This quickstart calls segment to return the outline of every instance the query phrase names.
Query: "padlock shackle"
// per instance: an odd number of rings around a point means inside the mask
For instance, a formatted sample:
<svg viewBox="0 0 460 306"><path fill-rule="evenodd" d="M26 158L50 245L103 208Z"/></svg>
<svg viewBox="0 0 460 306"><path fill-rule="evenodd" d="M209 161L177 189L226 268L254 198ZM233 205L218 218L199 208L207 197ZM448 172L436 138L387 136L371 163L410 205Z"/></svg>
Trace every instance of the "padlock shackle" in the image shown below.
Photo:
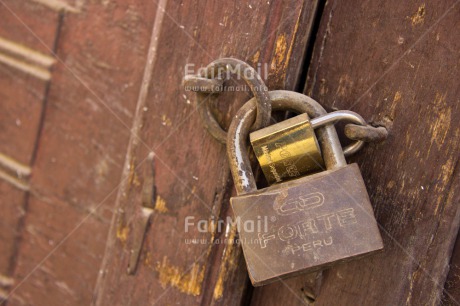
<svg viewBox="0 0 460 306"><path fill-rule="evenodd" d="M313 129L317 129L326 125L335 123L342 120L351 122L359 125L366 126L367 124L365 120L358 114L354 112L346 110L339 110L341 111L336 111L311 119L310 123ZM355 153L361 149L364 145L364 141L358 140L344 148L343 152L345 156L349 156Z"/></svg>
<svg viewBox="0 0 460 306"><path fill-rule="evenodd" d="M238 195L240 195L257 190L256 184L248 155L248 136L256 115L256 101L253 97L241 107L230 125L227 137L227 153L232 174ZM302 94L294 92L281 90L269 92L273 110L281 110L292 111L298 113L307 113L311 119L327 114L324 108L317 102L311 98ZM317 133L321 146L324 161L328 170L335 169L346 166L345 158L334 125L327 125L318 129Z"/></svg>

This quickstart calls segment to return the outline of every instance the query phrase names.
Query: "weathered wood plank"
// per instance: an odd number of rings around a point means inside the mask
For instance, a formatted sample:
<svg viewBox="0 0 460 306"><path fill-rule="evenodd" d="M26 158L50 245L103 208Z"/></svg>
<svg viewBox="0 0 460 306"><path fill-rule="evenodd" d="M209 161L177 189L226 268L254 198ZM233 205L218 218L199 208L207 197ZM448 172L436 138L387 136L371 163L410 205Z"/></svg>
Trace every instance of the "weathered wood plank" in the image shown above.
<svg viewBox="0 0 460 306"><path fill-rule="evenodd" d="M0 228L1 253L0 260L0 275L11 276L11 265L12 257L16 255L16 240L19 236L18 229L18 222L24 214L23 208L26 198L25 192L16 188L12 185L4 181L0 181L0 205L1 209Z"/></svg>
<svg viewBox="0 0 460 306"><path fill-rule="evenodd" d="M118 214L112 222L106 254L96 292L96 305L180 304L240 305L244 299L247 277L240 248L234 244L214 243L217 239L235 239L236 228L226 225L223 231L198 232L196 225L200 219L208 220L232 216L227 200L234 189L230 179L224 147L218 143L202 128L194 103L194 92L184 92L181 86L185 65L192 63L198 68L218 58L231 56L248 61L253 65L268 63L268 83L275 88L293 88L297 80L292 76L301 64L312 18L316 9L316 2L272 1L255 3L205 2L180 4L163 1L159 4L166 9L158 14L152 37L151 66L147 66L144 82L151 86L141 91L134 127L141 140L133 136L128 152L124 174L118 198L117 210ZM132 241L137 233L133 232L140 213L141 194L144 177L145 158L151 149L156 155L156 209L146 236L136 275L130 277L126 272ZM228 124L236 110L248 97L248 93L225 93L219 99L220 119ZM188 216L193 217L195 225L185 232L185 220ZM196 244L187 243L186 239L198 239Z"/></svg>
<svg viewBox="0 0 460 306"><path fill-rule="evenodd" d="M14 42L45 54L51 54L53 48L59 21L59 16L58 12L51 10L47 7L31 1L3 0L0 4L0 37Z"/></svg>
<svg viewBox="0 0 460 306"><path fill-rule="evenodd" d="M16 286L12 288L14 305L89 305L103 252L124 157L147 51L148 40L155 10L152 2L138 1L128 3L124 1L93 2L77 14L66 14L62 21L57 48L57 60L53 70L52 81L47 98L43 128L32 172L31 193L27 214L22 231L22 238L15 264L14 275Z"/></svg>
<svg viewBox="0 0 460 306"><path fill-rule="evenodd" d="M106 231L103 230L105 224L101 220L91 216L85 219L85 215L80 208L58 201L31 197L28 202L27 215L22 233L22 241L17 260L14 290L10 300L12 305L62 305L62 300L67 305L88 305L94 285L95 276L102 257L102 249L101 244L106 240Z"/></svg>
<svg viewBox="0 0 460 306"><path fill-rule="evenodd" d="M443 297L442 301L442 305L450 306L453 305L458 305L460 300L460 236L457 236L457 239L449 266L449 272L445 283Z"/></svg>
<svg viewBox="0 0 460 306"><path fill-rule="evenodd" d="M458 77L459 72L460 6L458 1L441 1L426 3L420 1L352 2L329 1L323 16L308 77L306 92L330 109L350 109L359 113L371 123L385 126L390 129L390 136L384 143L369 145L352 159L360 165L384 238L385 252L370 258L341 265L324 272L321 290L314 305L439 305L451 253L459 225L459 182L458 163L460 144L458 119L460 115ZM302 293L306 276L285 284L274 284L255 290L253 305L301 304L307 302Z"/></svg>
<svg viewBox="0 0 460 306"><path fill-rule="evenodd" d="M39 5L28 2L22 2L6 0L0 4L0 86L1 90L0 97L2 101L0 116L0 152L28 166L31 162L36 143L46 91L51 74L50 70L55 60L50 56L53 49L59 21L58 14Z"/></svg>
<svg viewBox="0 0 460 306"><path fill-rule="evenodd" d="M0 63L0 86L2 89L0 95L1 103L0 124L0 153L16 160L26 166L30 165L36 144L37 132L40 127L41 113L43 109L43 104L46 88L48 82L29 75L28 73Z"/></svg>
<svg viewBox="0 0 460 306"><path fill-rule="evenodd" d="M1 209L0 228L0 277L9 277L13 283L14 264L19 251L19 244L28 196L30 170L37 143L37 138L40 128L44 102L54 60L50 55L54 42L58 25L58 16L57 12L51 12L39 5L7 0L0 3L0 110L0 205ZM6 298L11 288L11 283L5 287L0 283L0 300Z"/></svg>

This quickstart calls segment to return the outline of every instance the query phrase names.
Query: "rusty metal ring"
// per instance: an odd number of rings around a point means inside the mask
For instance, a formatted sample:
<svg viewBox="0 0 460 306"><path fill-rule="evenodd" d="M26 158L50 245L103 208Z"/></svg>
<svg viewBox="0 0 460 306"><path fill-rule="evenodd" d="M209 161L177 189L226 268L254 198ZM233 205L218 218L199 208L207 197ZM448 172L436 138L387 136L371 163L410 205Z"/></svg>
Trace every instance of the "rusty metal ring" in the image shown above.
<svg viewBox="0 0 460 306"><path fill-rule="evenodd" d="M223 87L222 86L223 81L217 78L222 72L235 73L245 81L250 88L256 100L257 108L256 118L251 130L256 130L269 125L271 116L271 103L267 88L264 82L258 73L248 64L240 60L232 58L223 58L212 62L201 72L199 76L187 76L184 80L184 85L191 88L194 87L199 89L201 87L206 90L197 90L197 109L204 125L208 132L221 143L225 144L227 139L227 132L224 131L211 112L209 102L209 95L221 92Z"/></svg>
<svg viewBox="0 0 460 306"><path fill-rule="evenodd" d="M366 121L357 113L347 110L341 110L332 112L320 117L312 119L311 122L313 128L319 127L328 124L334 124L339 121L346 121L353 122L345 125L345 136L352 140L356 141L345 148L344 151L345 156L352 155L362 148L365 142L375 142L384 140L388 135L388 131L383 127L375 127L368 125Z"/></svg>
<svg viewBox="0 0 460 306"><path fill-rule="evenodd" d="M339 121L347 121L352 122L355 124L366 126L367 124L365 120L358 114L354 112L346 110L338 110L340 111L335 111L319 117L311 119L311 124L313 128L321 127L329 124L333 125ZM343 149L343 154L347 157L357 152L363 147L364 143L362 140L355 140L354 142Z"/></svg>
<svg viewBox="0 0 460 306"><path fill-rule="evenodd" d="M186 91L192 91L204 93L217 93L223 91L223 80L219 79L210 79L201 77L194 75L185 76L183 81L183 85Z"/></svg>
<svg viewBox="0 0 460 306"><path fill-rule="evenodd" d="M353 140L360 140L366 142L377 142L382 141L388 137L388 130L384 127L374 127L369 125L365 125L347 124L345 127L344 132L347 137Z"/></svg>

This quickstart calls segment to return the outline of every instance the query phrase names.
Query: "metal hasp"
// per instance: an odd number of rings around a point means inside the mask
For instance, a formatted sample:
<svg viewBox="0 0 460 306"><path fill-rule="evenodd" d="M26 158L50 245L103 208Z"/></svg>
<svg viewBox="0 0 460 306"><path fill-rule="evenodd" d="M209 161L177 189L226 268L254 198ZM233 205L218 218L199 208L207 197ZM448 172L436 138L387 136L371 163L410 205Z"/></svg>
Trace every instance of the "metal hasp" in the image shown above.
<svg viewBox="0 0 460 306"><path fill-rule="evenodd" d="M308 176L274 185L264 189L257 190L247 154L247 139L249 135L249 129L255 117L256 103L252 98L238 112L229 129L227 144L227 153L238 196L232 198L231 203L239 229L240 238L250 278L254 286L260 286L284 278L320 270L335 264L364 256L383 249L383 244L366 189L357 164L347 165L334 127L330 123L318 129L317 132L327 170ZM325 121L329 121L325 111L317 102L306 96L296 93L284 91L271 91L270 96L274 110L287 110L308 114L312 120L317 117L326 117Z"/></svg>
<svg viewBox="0 0 460 306"><path fill-rule="evenodd" d="M144 181L142 189L142 199L141 206L135 219L133 226L133 235L134 235L131 248L127 270L127 274L131 275L135 274L137 267L140 255L150 221L151 217L154 212L155 202L154 204L155 190L155 185L154 154L152 151L147 158L144 170Z"/></svg>
<svg viewBox="0 0 460 306"><path fill-rule="evenodd" d="M230 73L236 73L248 85L256 99L257 109L257 113L253 122L253 131L267 126L270 122L271 114L271 105L267 87L259 74L247 63L234 58L222 58L214 61L207 66L198 76L194 75L185 76L183 84L187 90L197 91L197 109L204 126L212 136L222 143L226 144L227 134L214 117L209 106L210 102L210 95L217 94L223 91L223 81L221 78Z"/></svg>

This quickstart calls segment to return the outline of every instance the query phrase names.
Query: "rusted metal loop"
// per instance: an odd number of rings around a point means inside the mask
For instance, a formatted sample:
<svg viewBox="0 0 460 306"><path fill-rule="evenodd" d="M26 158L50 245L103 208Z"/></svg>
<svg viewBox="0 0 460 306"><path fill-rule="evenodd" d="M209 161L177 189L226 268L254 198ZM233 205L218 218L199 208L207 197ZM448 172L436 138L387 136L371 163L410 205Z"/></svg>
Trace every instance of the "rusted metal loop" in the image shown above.
<svg viewBox="0 0 460 306"><path fill-rule="evenodd" d="M347 137L353 140L361 140L365 142L377 142L382 141L386 139L388 135L388 130L384 127L374 127L369 125L365 125L347 124L345 127L344 132Z"/></svg>
<svg viewBox="0 0 460 306"><path fill-rule="evenodd" d="M223 79L210 79L192 75L185 76L183 81L183 85L186 91L192 91L206 93L218 93L223 91Z"/></svg>
<svg viewBox="0 0 460 306"><path fill-rule="evenodd" d="M184 85L190 84L190 85L199 83L204 85L207 89L215 84L206 83L203 79L215 80L217 78L221 78L223 72L229 73L235 73L245 81L253 93L257 107L257 114L251 130L256 130L265 127L270 123L271 113L271 106L270 97L268 93L268 89L259 74L248 64L240 60L232 58L222 58L211 63L201 72L199 76L187 76L184 80ZM210 103L209 94L223 91L222 90L202 91L197 91L197 108L200 116L205 127L212 136L222 143L226 144L227 134L222 128L213 115L210 109Z"/></svg>
<svg viewBox="0 0 460 306"><path fill-rule="evenodd" d="M256 115L256 102L254 98L243 105L237 113L230 126L228 134L227 145L227 151L230 167L238 195L254 191L257 189L253 173L250 164L248 154L247 141L251 127ZM312 119L327 114L324 108L317 102L309 97L299 93L288 91L279 90L269 92L273 110L287 110L299 113L307 113ZM346 165L345 158L334 126L329 124L318 129L317 133L320 143L325 163L327 169L334 169L342 167Z"/></svg>
<svg viewBox="0 0 460 306"><path fill-rule="evenodd" d="M329 113L323 116L311 120L311 123L314 128L338 122L343 120L353 122L353 123L345 125L345 135L349 138L356 141L344 149L344 155L349 156L361 149L365 142L381 141L387 137L388 133L385 127L373 127L367 124L365 120L358 114L354 112L346 110L342 110Z"/></svg>
<svg viewBox="0 0 460 306"><path fill-rule="evenodd" d="M311 124L314 129L330 124L333 124L339 121L345 120L346 121L350 121L356 124L363 125L363 126L367 125L366 121L358 114L354 112L346 110L342 110L338 111L335 111L319 117L311 119ZM345 156L349 156L355 153L363 147L364 143L362 140L358 140L344 148L343 152Z"/></svg>

